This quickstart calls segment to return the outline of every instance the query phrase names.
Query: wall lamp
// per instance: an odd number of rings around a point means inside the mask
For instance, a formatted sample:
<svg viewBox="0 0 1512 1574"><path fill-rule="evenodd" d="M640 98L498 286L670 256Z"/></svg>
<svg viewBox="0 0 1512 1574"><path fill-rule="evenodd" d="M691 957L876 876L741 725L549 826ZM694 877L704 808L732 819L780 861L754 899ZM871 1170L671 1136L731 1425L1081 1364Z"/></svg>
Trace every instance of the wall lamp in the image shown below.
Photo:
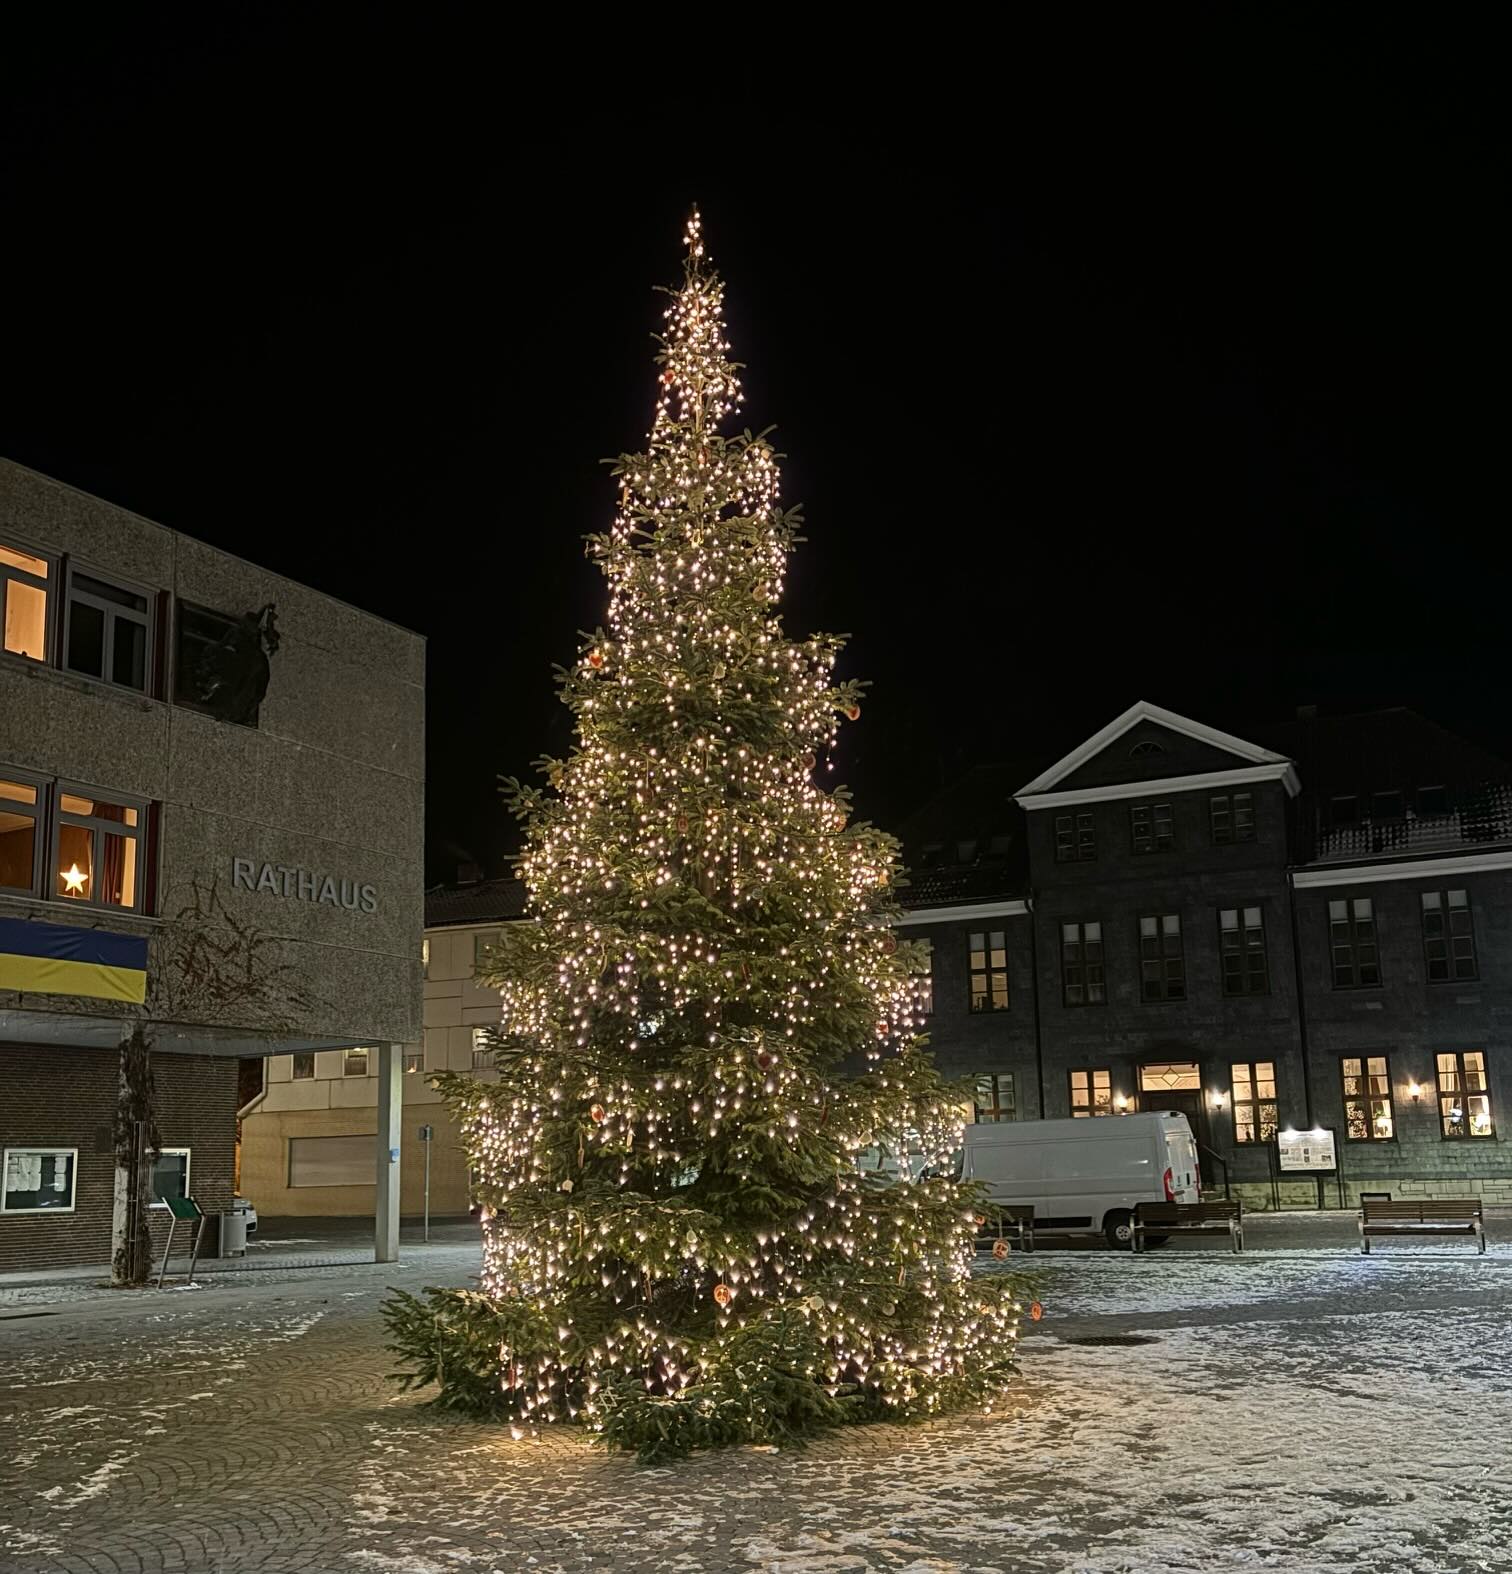
<svg viewBox="0 0 1512 1574"><path fill-rule="evenodd" d="M1423 1090L1420 1084L1416 1080L1408 1082L1408 1094L1414 1103L1419 1102L1422 1096Z"/></svg>

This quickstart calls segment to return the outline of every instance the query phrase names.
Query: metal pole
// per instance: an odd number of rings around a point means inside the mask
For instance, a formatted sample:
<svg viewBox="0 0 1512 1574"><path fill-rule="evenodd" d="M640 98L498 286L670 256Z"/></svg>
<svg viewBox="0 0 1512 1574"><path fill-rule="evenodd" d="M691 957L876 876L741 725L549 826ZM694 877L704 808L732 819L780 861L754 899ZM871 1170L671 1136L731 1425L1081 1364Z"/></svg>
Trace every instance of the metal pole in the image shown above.
<svg viewBox="0 0 1512 1574"><path fill-rule="evenodd" d="M424 1215L423 1238L427 1244L429 1239L429 1207L431 1156L431 1144L428 1139L423 1145L424 1149Z"/></svg>

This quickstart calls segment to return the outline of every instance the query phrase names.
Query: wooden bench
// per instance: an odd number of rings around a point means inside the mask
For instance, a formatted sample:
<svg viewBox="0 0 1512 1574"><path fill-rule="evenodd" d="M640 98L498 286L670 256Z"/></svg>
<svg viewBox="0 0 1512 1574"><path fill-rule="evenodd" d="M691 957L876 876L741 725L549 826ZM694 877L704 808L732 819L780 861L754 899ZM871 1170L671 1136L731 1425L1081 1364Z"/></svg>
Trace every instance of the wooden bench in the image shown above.
<svg viewBox="0 0 1512 1574"><path fill-rule="evenodd" d="M1137 1253L1144 1249L1146 1236L1163 1236L1180 1233L1229 1235L1234 1253L1243 1252L1242 1204L1237 1200L1194 1203L1138 1203L1135 1208L1131 1236L1132 1249Z"/></svg>
<svg viewBox="0 0 1512 1574"><path fill-rule="evenodd" d="M996 1209L997 1217L995 1221L990 1221L982 1238L992 1242L999 1238L1014 1239L1020 1251L1030 1252L1034 1251L1034 1208L1030 1206L990 1205Z"/></svg>
<svg viewBox="0 0 1512 1574"><path fill-rule="evenodd" d="M1362 1199L1359 1223L1362 1254L1370 1253L1370 1237L1377 1235L1424 1235L1469 1234L1475 1237L1479 1254L1484 1254L1486 1247L1481 1199L1425 1199L1413 1201L1383 1201Z"/></svg>

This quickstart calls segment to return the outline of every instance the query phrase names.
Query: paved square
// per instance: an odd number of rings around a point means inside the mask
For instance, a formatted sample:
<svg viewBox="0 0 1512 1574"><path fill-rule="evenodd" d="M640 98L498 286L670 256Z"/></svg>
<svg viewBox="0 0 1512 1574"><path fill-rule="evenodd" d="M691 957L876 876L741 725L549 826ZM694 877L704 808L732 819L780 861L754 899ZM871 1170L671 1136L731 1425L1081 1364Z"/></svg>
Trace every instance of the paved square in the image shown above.
<svg viewBox="0 0 1512 1574"><path fill-rule="evenodd" d="M400 1267L335 1266L217 1276L204 1288L112 1297L80 1291L0 1293L0 1566L7 1574L286 1571L311 1574L574 1574L581 1570L760 1571L764 1574L1177 1574L1269 1570L1290 1574L1468 1574L1512 1568L1512 1331L1512 1248L1498 1243L1483 1260L1461 1246L1391 1247L1362 1260L1341 1220L1252 1220L1252 1252L1240 1260L1174 1246L1140 1259L1102 1251L1037 1253L1046 1318L1025 1337L1024 1376L1004 1416L958 1418L919 1429L856 1429L797 1454L742 1450L648 1471L563 1433L535 1444L433 1412L389 1386L377 1307L389 1283L463 1282L478 1264L475 1247L443 1245ZM1082 1337L1142 1342L1080 1345Z"/></svg>

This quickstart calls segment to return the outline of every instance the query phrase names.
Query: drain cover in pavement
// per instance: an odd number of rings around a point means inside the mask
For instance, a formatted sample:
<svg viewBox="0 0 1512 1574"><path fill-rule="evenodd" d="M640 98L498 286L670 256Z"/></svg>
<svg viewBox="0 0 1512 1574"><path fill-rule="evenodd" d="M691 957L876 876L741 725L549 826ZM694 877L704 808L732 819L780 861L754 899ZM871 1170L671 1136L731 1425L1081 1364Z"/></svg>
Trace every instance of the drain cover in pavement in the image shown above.
<svg viewBox="0 0 1512 1574"><path fill-rule="evenodd" d="M1110 1335L1093 1335L1064 1338L1063 1343L1085 1346L1111 1346L1122 1347L1148 1345L1158 1341L1151 1336L1128 1334L1112 1334Z"/></svg>

